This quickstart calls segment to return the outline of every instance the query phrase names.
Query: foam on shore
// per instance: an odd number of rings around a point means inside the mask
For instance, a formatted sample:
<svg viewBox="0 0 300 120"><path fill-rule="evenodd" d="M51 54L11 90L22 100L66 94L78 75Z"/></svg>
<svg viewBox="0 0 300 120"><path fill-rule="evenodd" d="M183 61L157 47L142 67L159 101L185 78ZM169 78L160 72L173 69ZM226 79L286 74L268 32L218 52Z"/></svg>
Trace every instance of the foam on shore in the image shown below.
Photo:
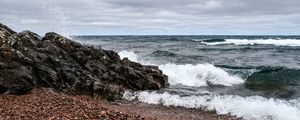
<svg viewBox="0 0 300 120"><path fill-rule="evenodd" d="M182 96L171 94L167 92L162 93L154 92L143 91L141 92L131 93L126 91L123 98L130 100L137 98L139 101L150 104L160 104L166 106L174 106L190 108L197 108L206 110L215 111L219 114L223 114L223 115L227 114L238 117L243 117L244 119L255 120L298 120L300 117L300 104L299 100L292 100L288 101L277 99L272 98L268 99L263 97L257 96L242 97L234 95L213 95L193 96L195 95L189 96Z"/></svg>

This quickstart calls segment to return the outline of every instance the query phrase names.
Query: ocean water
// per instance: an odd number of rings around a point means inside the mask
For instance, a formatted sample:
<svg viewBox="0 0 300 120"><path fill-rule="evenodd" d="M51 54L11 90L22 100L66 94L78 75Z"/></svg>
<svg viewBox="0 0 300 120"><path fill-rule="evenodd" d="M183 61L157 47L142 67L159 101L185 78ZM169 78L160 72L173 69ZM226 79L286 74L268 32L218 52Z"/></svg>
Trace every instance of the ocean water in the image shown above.
<svg viewBox="0 0 300 120"><path fill-rule="evenodd" d="M157 65L169 78L170 87L156 91L151 91L125 92L124 98L130 100L136 99L142 102L153 104L159 104L167 106L175 106L216 111L219 114L227 114L251 120L300 120L300 36L72 36L74 40L81 43L100 47L117 51L122 58L126 57L133 61L139 62L146 65Z"/></svg>

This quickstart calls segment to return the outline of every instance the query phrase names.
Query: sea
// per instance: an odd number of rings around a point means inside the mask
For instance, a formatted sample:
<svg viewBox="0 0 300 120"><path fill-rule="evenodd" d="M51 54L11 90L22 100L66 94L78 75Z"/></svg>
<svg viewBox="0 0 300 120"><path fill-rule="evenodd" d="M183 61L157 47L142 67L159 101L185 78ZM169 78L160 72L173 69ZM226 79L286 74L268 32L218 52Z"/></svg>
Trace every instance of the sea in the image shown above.
<svg viewBox="0 0 300 120"><path fill-rule="evenodd" d="M243 118L249 120L300 120L300 36L250 36L224 35L181 36L167 35L157 36L153 35L143 36L94 36L71 36L72 39L83 44L100 47L106 49L117 51L121 58L127 58L133 61L146 65L157 65L168 77L169 87L159 90L131 92L127 90L124 94L124 98L128 100L136 100L150 104L157 104L165 106L174 106L213 111L221 115L230 115Z"/></svg>

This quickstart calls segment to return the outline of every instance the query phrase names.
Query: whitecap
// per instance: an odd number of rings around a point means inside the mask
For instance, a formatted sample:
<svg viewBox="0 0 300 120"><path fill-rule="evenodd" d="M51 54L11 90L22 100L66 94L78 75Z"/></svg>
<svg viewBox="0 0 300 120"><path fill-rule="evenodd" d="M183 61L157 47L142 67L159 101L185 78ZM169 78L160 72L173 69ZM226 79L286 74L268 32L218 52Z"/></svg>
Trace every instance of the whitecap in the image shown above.
<svg viewBox="0 0 300 120"><path fill-rule="evenodd" d="M207 45L222 45L227 44L242 45L246 45L263 44L267 45L284 46L300 46L300 40L294 39L256 39L252 40L244 39L225 39L225 41L221 42L201 42Z"/></svg>

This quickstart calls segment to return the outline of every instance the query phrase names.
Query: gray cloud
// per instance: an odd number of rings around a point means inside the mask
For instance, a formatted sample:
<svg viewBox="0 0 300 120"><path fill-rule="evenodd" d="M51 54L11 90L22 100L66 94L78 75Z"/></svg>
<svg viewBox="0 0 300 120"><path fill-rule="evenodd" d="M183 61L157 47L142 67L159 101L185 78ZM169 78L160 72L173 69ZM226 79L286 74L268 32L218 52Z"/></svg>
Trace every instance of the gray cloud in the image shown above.
<svg viewBox="0 0 300 120"><path fill-rule="evenodd" d="M0 22L7 24L13 28L20 31L25 29L29 29L43 34L48 31L56 31L63 34L299 34L300 29L300 1L298 0L208 0L75 0L0 0Z"/></svg>

